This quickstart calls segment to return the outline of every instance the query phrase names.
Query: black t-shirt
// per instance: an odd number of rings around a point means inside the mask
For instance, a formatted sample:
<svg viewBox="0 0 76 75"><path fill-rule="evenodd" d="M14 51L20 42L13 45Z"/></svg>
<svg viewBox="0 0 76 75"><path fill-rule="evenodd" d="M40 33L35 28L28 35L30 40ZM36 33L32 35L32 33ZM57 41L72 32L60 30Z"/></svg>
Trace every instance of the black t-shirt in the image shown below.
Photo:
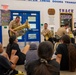
<svg viewBox="0 0 76 75"><path fill-rule="evenodd" d="M24 64L25 58L26 60L26 55L23 53L21 51L18 44L16 43L15 43L11 46L11 50L16 50L17 51L15 55L16 55L20 58L19 59L17 63L19 65L20 65Z"/></svg>
<svg viewBox="0 0 76 75"><path fill-rule="evenodd" d="M60 70L69 70L69 61L68 52L67 45L65 44L59 44L56 50L56 54L55 52L56 56L57 54L61 54L62 56L60 66Z"/></svg>
<svg viewBox="0 0 76 75"><path fill-rule="evenodd" d="M6 59L8 58L3 57L5 56L0 55L0 75L4 75L4 73L5 73L9 70L11 69L11 63Z"/></svg>
<svg viewBox="0 0 76 75"><path fill-rule="evenodd" d="M18 44L16 43L14 43L11 48L11 50L14 50L12 49L17 50L16 55L17 55L21 52Z"/></svg>
<svg viewBox="0 0 76 75"><path fill-rule="evenodd" d="M37 66L41 63L40 60L37 60L33 62L28 65L26 69L27 73L27 75L34 75L34 70L36 67ZM54 72L53 75L60 75L60 66L55 60L51 60L47 63L50 64L58 70L58 72Z"/></svg>

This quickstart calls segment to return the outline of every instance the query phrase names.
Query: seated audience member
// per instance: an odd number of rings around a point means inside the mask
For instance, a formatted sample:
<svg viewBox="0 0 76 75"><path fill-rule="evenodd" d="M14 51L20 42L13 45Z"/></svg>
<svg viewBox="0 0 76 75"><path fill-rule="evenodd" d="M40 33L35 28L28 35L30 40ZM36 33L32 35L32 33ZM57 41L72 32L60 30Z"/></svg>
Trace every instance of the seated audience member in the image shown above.
<svg viewBox="0 0 76 75"><path fill-rule="evenodd" d="M18 74L25 75L21 72L17 73L19 72L16 70L15 71L16 64L14 64L10 59L10 61L2 54L0 54L0 75L14 75ZM3 51L2 45L0 43L0 53L4 52ZM18 59L17 57L16 62ZM14 59L15 59L15 58L14 57Z"/></svg>
<svg viewBox="0 0 76 75"><path fill-rule="evenodd" d="M17 62L19 58L17 55L13 55L9 60L8 54L5 52L3 52L3 54L1 50L0 54L1 52L2 54L1 55L8 59L11 63L16 65ZM2 44L0 44L0 49L3 50Z"/></svg>
<svg viewBox="0 0 76 75"><path fill-rule="evenodd" d="M26 45L22 51L21 51L17 42L18 42L17 38L14 34L14 36L10 36L9 40L9 44L7 46L6 53L8 54L9 58L9 60L12 56L16 55L20 58L19 59L17 63L19 65L24 64L25 58L26 58L26 54L29 49L29 45Z"/></svg>
<svg viewBox="0 0 76 75"><path fill-rule="evenodd" d="M69 60L69 71L71 72L75 72L76 68L76 45L72 43L70 43L67 48L68 48Z"/></svg>
<svg viewBox="0 0 76 75"><path fill-rule="evenodd" d="M26 60L25 64L26 66L31 62L38 59L37 48L37 47L36 43L31 43L30 45L30 49L29 50L26 54Z"/></svg>
<svg viewBox="0 0 76 75"><path fill-rule="evenodd" d="M56 53L55 54L57 55L56 60L59 64L60 62L60 70L64 70L63 71L65 70L69 70L69 58L67 45L70 44L70 37L67 35L65 35L61 37L62 44L59 44L56 50Z"/></svg>
<svg viewBox="0 0 76 75"><path fill-rule="evenodd" d="M39 59L35 61L34 61L28 65L26 71L27 69L27 75L60 75L60 71L59 73L60 69L59 71L60 68L58 62L54 61L56 60L51 60L53 53L53 47L52 43L48 41L43 41L45 42L41 42L39 45L38 49L38 53Z"/></svg>

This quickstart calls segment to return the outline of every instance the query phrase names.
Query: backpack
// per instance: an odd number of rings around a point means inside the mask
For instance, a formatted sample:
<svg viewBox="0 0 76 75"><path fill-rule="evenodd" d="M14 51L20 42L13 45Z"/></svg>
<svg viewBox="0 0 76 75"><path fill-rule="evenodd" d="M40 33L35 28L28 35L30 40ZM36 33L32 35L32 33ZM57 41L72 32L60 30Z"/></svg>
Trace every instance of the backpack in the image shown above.
<svg viewBox="0 0 76 75"><path fill-rule="evenodd" d="M68 46L68 50L69 60L69 70L70 72L74 72L76 67L76 49L74 44L70 43Z"/></svg>

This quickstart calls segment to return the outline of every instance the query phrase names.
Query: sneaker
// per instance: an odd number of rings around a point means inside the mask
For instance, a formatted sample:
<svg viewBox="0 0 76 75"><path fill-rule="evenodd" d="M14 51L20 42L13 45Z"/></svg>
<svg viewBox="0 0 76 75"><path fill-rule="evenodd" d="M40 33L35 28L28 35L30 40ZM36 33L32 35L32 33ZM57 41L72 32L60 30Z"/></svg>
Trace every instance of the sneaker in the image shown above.
<svg viewBox="0 0 76 75"><path fill-rule="evenodd" d="M20 71L17 72L19 73L14 75L24 75L24 73Z"/></svg>

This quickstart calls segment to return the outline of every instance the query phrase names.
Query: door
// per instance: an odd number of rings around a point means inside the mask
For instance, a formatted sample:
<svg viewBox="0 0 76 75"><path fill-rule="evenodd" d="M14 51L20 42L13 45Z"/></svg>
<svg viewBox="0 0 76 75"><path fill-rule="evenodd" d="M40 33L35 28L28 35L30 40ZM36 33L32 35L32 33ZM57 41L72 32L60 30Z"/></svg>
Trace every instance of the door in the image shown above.
<svg viewBox="0 0 76 75"><path fill-rule="evenodd" d="M26 34L25 34L17 39L19 40L17 41L22 42L27 42L36 41L40 42L40 12L38 11L21 11L15 10L11 10L11 20L15 18L16 16L20 16L21 20L21 22L22 24L26 22L27 19L30 25L30 30L27 30Z"/></svg>

